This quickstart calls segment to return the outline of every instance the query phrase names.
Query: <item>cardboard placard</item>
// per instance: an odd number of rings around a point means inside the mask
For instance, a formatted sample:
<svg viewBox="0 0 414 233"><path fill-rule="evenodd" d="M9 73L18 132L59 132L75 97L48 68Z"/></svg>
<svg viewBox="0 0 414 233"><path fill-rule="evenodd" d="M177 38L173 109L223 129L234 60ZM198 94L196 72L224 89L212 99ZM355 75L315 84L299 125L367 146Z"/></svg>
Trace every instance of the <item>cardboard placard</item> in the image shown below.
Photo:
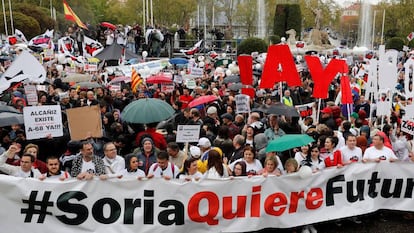
<svg viewBox="0 0 414 233"><path fill-rule="evenodd" d="M72 140L81 140L85 139L89 136L96 138L99 138L103 136L102 128L102 124L100 110L98 105L90 106L67 109L66 111L68 119L68 123L71 139Z"/></svg>

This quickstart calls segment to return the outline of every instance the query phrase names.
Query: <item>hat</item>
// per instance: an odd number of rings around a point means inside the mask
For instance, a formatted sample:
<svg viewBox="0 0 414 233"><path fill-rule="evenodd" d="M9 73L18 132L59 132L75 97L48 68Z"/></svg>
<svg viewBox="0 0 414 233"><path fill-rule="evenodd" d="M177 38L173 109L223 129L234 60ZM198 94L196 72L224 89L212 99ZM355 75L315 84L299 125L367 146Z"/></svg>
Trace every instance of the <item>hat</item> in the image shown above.
<svg viewBox="0 0 414 233"><path fill-rule="evenodd" d="M233 116L231 114L227 113L223 114L221 116L222 119L227 119L231 121L233 120Z"/></svg>
<svg viewBox="0 0 414 233"><path fill-rule="evenodd" d="M204 137L203 137L199 139L197 146L198 146L202 147L207 148L211 147L211 143L209 139Z"/></svg>
<svg viewBox="0 0 414 233"><path fill-rule="evenodd" d="M359 117L358 113L354 112L350 115L350 116L356 119L360 118Z"/></svg>
<svg viewBox="0 0 414 233"><path fill-rule="evenodd" d="M321 112L323 113L332 114L332 109L329 107L325 107Z"/></svg>
<svg viewBox="0 0 414 233"><path fill-rule="evenodd" d="M59 95L59 99L61 100L65 98L69 98L69 96L68 92L62 92L57 95Z"/></svg>
<svg viewBox="0 0 414 233"><path fill-rule="evenodd" d="M208 114L213 114L217 113L217 108L213 106L212 106L208 108L207 113Z"/></svg>
<svg viewBox="0 0 414 233"><path fill-rule="evenodd" d="M199 147L195 146L191 146L189 150L190 150L190 153L193 158L200 158L201 154L201 151Z"/></svg>
<svg viewBox="0 0 414 233"><path fill-rule="evenodd" d="M146 137L142 139L141 143L143 146L146 141L150 141L152 145L154 144L152 139L148 137Z"/></svg>

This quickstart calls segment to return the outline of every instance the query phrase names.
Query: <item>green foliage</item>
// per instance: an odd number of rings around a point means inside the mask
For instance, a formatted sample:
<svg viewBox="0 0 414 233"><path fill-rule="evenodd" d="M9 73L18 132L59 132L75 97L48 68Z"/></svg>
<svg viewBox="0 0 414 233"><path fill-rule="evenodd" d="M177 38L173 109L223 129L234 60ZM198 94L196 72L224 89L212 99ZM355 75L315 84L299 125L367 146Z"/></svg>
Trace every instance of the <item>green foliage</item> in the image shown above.
<svg viewBox="0 0 414 233"><path fill-rule="evenodd" d="M408 47L412 49L413 47L414 49L414 40L412 40L408 42Z"/></svg>
<svg viewBox="0 0 414 233"><path fill-rule="evenodd" d="M277 35L271 35L270 37L269 35L269 40L271 44L277 44L281 42L281 37Z"/></svg>
<svg viewBox="0 0 414 233"><path fill-rule="evenodd" d="M297 4L278 4L276 7L273 31L275 35L286 36L285 32L291 29L295 29L296 31L297 32L301 32L301 22L302 18L300 6Z"/></svg>
<svg viewBox="0 0 414 233"><path fill-rule="evenodd" d="M29 40L33 37L37 35L41 34L41 31L39 23L36 19L30 16L27 16L19 12L13 12L14 26L14 28L18 29L24 33L26 38ZM4 19L3 14L0 14L0 25L4 25ZM10 17L8 12L6 12L6 14L8 25L10 25ZM4 27L0 27L0 33L5 33ZM15 34L13 33L15 32L11 33L11 29L9 26L8 30L9 34Z"/></svg>
<svg viewBox="0 0 414 233"><path fill-rule="evenodd" d="M386 45L386 49L394 49L400 51L402 51L404 44L404 40L402 38L398 37L394 37L392 38L388 40L387 39Z"/></svg>
<svg viewBox="0 0 414 233"><path fill-rule="evenodd" d="M23 3L21 4L17 4L13 6L15 12L18 12L31 17L35 19L39 24L40 28L40 31L43 32L47 30L48 29L53 29L55 25L55 24L54 20L50 17L49 13L46 9L34 6L29 4ZM19 30L21 30L20 27ZM25 30L24 33L26 33ZM14 18L14 13L13 16Z"/></svg>
<svg viewBox="0 0 414 233"><path fill-rule="evenodd" d="M237 54L250 54L253 52L257 52L262 53L267 51L268 46L264 40L259 38L251 37L244 40L239 44L237 52L239 53Z"/></svg>

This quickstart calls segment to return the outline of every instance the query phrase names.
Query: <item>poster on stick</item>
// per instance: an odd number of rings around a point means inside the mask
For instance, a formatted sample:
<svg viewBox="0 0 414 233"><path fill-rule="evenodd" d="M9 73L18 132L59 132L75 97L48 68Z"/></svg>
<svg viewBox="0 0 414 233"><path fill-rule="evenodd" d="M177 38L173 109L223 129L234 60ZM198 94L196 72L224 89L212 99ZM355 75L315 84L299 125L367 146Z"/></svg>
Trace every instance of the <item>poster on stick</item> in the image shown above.
<svg viewBox="0 0 414 233"><path fill-rule="evenodd" d="M95 106L90 106L68 109L66 111L68 119L70 135L72 140L81 140L85 139L89 137L99 138L103 136L101 116L100 112L99 105L93 105Z"/></svg>
<svg viewBox="0 0 414 233"><path fill-rule="evenodd" d="M43 138L50 136L54 137L58 137L63 136L63 129L62 120L61 109L59 105L49 105L45 106L36 106L24 107L23 111L25 127L25 131L27 140Z"/></svg>

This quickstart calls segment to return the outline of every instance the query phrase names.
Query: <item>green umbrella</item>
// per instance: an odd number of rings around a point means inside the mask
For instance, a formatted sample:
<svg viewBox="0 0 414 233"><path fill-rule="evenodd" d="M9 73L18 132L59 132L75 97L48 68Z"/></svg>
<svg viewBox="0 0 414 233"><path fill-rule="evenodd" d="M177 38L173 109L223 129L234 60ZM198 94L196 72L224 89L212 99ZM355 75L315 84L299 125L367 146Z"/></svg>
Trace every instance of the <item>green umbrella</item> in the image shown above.
<svg viewBox="0 0 414 233"><path fill-rule="evenodd" d="M144 124L151 123L160 122L167 119L172 116L175 112L173 108L169 104L164 101L158 99L152 98L146 98L144 99L140 99L132 102L126 106L122 112L122 119L130 123L139 123Z"/></svg>
<svg viewBox="0 0 414 233"><path fill-rule="evenodd" d="M314 142L313 138L305 134L288 134L274 140L270 141L266 148L266 152L280 152L288 150L294 148L298 147Z"/></svg>

